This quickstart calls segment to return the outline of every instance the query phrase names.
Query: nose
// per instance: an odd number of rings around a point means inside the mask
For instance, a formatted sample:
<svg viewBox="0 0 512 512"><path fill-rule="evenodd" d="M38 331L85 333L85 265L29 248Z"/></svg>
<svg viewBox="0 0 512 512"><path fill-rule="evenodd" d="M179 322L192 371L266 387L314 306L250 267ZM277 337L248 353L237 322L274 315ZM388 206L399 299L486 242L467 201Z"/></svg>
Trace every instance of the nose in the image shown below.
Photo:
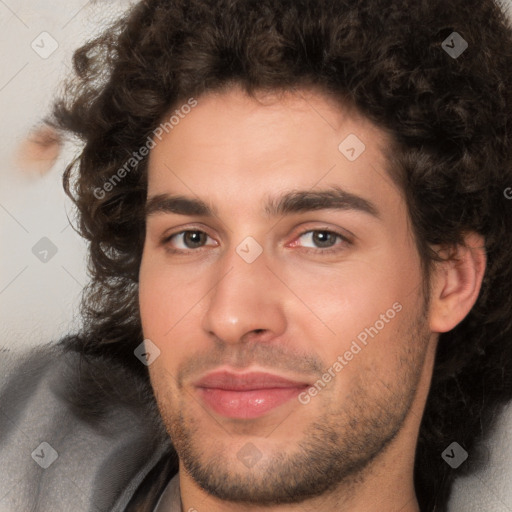
<svg viewBox="0 0 512 512"><path fill-rule="evenodd" d="M212 291L208 296L207 308L202 320L202 327L209 336L227 343L238 343L257 338L259 342L268 341L281 335L286 329L286 320L284 310L284 305L286 289L267 266L268 262L264 251L255 261L249 263L242 259L236 251L232 250L219 261L216 274L216 283Z"/></svg>

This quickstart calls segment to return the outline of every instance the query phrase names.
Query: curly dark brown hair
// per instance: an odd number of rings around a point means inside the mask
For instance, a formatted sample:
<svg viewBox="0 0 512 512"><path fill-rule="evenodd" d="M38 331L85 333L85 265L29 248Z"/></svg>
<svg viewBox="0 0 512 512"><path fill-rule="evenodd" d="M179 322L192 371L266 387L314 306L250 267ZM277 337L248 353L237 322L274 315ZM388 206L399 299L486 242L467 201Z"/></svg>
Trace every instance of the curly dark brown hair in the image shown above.
<svg viewBox="0 0 512 512"><path fill-rule="evenodd" d="M48 120L57 129L77 135L85 144L81 153L64 172L64 187L78 208L78 232L89 241L89 271L91 278L82 300L83 327L73 339L74 348L85 354L102 354L120 361L149 383L147 370L132 354L143 339L138 304L138 275L145 234L144 209L147 191L145 157L107 193L104 185L146 141L165 116L189 97L199 98L205 92L240 84L249 95L261 90L288 90L310 85L352 104L367 118L391 136L394 144L388 151L389 173L404 193L426 279L439 256L431 246L438 245L449 248L463 243L463 235L472 230L484 236L488 262L477 304L460 324L440 337L430 392L420 430L415 462L415 486L421 510L445 511L455 476L474 471L485 458L478 449L506 401L512 399L512 202L506 199L512 185L512 29L503 6L489 0L148 0L138 3L99 36L74 52L74 72ZM442 460L441 452L454 440L471 453L467 462L455 471ZM469 44L463 53L453 58L441 45L455 31Z"/></svg>

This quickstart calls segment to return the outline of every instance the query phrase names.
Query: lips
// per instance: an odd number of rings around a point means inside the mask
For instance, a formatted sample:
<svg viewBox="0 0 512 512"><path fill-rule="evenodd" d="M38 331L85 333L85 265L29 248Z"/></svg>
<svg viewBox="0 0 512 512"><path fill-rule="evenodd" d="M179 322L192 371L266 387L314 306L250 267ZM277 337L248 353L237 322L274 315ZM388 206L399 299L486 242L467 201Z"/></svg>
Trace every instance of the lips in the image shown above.
<svg viewBox="0 0 512 512"><path fill-rule="evenodd" d="M233 373L226 371L210 373L195 383L196 387L209 388L237 391L244 391L260 389L279 388L291 388L307 386L309 383L294 381L273 374L262 372L254 372L242 374Z"/></svg>
<svg viewBox="0 0 512 512"><path fill-rule="evenodd" d="M238 373L226 371L217 371L206 375L194 383L198 393L205 404L216 413L229 418L249 419L258 417L281 405L295 397L309 385L307 382L291 380L277 375L264 372Z"/></svg>

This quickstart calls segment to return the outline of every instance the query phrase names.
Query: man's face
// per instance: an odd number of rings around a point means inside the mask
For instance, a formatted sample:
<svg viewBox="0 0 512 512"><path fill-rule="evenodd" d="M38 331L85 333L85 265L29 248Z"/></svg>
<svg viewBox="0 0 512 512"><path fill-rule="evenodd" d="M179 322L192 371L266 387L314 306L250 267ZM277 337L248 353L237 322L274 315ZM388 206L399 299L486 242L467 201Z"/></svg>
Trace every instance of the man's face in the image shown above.
<svg viewBox="0 0 512 512"><path fill-rule="evenodd" d="M149 368L160 412L185 470L206 490L221 499L259 503L298 502L349 481L378 457L409 421L418 386L428 386L429 374L422 368L431 337L422 292L420 261L411 234L404 200L385 170L386 163L380 148L389 143L382 132L366 120L355 117L319 93L304 90L281 97L268 97L262 105L235 88L226 93L205 95L153 148L149 158L147 231L140 273L140 308L144 333L162 352ZM181 196L206 203L215 215L184 209L184 204L152 199L162 195ZM337 189L352 195L344 206L328 205L313 195ZM271 212L283 196L292 192L308 192L300 201L286 200L284 210Z"/></svg>

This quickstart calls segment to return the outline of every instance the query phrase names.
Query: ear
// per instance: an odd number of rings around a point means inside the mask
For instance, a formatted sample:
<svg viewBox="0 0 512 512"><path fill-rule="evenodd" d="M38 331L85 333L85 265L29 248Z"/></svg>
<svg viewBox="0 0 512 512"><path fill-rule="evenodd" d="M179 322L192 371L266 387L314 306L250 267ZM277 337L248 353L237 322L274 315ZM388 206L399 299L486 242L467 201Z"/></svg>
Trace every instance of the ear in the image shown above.
<svg viewBox="0 0 512 512"><path fill-rule="evenodd" d="M431 331L439 333L446 332L452 329L466 317L475 303L478 297L487 262L484 238L479 234L472 232L465 236L465 246L457 245L447 261L436 263L436 269L433 273L431 283L431 303L429 313Z"/></svg>

